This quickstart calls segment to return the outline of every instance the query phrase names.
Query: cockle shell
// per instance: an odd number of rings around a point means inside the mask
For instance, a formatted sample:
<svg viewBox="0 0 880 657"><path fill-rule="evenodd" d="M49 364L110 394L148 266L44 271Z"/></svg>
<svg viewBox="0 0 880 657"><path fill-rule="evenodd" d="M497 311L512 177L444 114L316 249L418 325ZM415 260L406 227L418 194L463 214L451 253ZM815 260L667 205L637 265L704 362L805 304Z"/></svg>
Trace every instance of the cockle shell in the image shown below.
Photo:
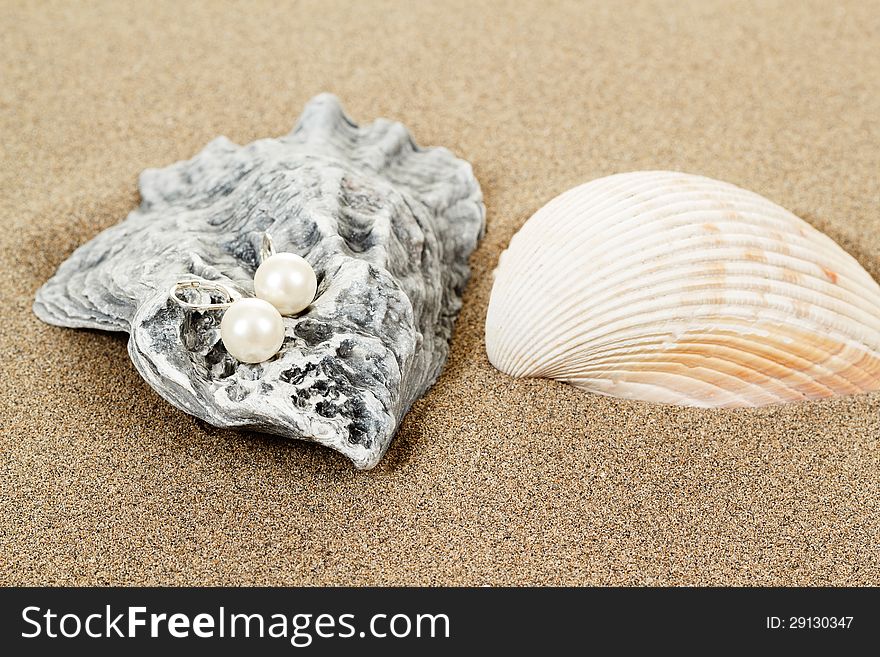
<svg viewBox="0 0 880 657"><path fill-rule="evenodd" d="M489 359L497 369L517 377L544 377L564 381L593 392L624 398L693 406L729 407L762 405L880 390L880 287L862 267L834 241L779 205L734 185L695 175L657 171L612 175L569 190L539 209L513 238L497 269L486 321L486 343Z"/></svg>

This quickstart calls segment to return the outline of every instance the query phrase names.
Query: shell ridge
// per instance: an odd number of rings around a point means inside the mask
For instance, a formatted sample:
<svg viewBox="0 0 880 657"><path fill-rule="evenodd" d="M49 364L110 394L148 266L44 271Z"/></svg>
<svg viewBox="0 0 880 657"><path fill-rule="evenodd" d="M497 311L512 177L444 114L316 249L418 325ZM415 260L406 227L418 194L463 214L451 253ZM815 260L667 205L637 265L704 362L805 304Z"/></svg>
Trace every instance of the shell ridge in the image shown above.
<svg viewBox="0 0 880 657"><path fill-rule="evenodd" d="M728 357L717 356L718 360L730 363L753 370L784 387L799 393L807 384L812 383L823 388L828 392L841 391L851 394L862 391L858 382L840 375L840 370L825 365L840 354L824 352L826 357L823 361L816 363L801 355L776 349L768 349L753 337L741 336L737 347L722 343L713 338L722 337L713 335L691 337L685 342L678 341L673 346L677 348L692 347L716 348ZM612 371L633 362L635 358L644 358L644 362L663 362L664 357L670 358L676 353L669 349L652 351L640 351L634 354L631 349L619 355L591 359L589 363L577 368L584 373L599 371ZM769 364L763 368L746 364L742 359L734 358L737 353ZM796 365L788 368L779 361L774 358L777 354L790 361L797 361ZM554 373L555 377L564 378L571 375L567 370ZM790 373L782 377L774 375L769 372L786 371ZM817 371L817 377L810 378L811 371ZM758 347L750 348L750 343Z"/></svg>

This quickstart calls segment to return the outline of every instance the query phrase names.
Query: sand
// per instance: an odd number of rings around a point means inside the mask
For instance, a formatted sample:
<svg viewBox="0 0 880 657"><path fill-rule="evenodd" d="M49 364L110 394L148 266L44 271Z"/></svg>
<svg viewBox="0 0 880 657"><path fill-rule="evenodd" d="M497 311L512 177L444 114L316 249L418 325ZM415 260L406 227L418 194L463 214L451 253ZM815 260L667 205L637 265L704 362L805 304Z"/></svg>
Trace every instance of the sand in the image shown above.
<svg viewBox="0 0 880 657"><path fill-rule="evenodd" d="M0 584L674 584L880 584L880 394L753 410L702 411L607 399L551 381L510 379L489 366L481 337L494 264L513 233L542 203L575 184L615 172L653 168L676 169L725 179L770 197L825 230L880 277L880 3L797 1L775 3L418 3L3 3L0 84L0 242L3 313L0 323ZM379 468L358 473L344 457L318 446L207 426L165 403L140 379L127 357L125 336L55 328L40 323L29 311L35 290L77 246L124 217L137 203L138 172L191 156L218 134L240 143L288 132L306 100L322 90L337 93L358 122L385 115L405 122L422 144L444 145L473 163L488 206L488 232L472 259L473 271L443 376L412 410Z"/></svg>

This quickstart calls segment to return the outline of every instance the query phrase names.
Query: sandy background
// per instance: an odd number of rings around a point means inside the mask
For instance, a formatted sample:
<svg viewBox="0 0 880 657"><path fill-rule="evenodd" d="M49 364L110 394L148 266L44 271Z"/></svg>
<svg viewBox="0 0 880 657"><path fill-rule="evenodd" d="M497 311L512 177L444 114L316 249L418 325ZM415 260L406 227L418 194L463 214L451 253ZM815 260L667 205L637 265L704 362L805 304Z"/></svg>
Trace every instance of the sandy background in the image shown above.
<svg viewBox="0 0 880 657"><path fill-rule="evenodd" d="M3 317L0 326L0 584L880 584L880 394L752 411L705 412L610 400L547 381L515 381L490 368L481 338L493 267L512 234L542 203L575 184L615 172L648 168L676 169L721 178L765 194L825 230L880 277L880 7L878 2L686 3L279 3L3 3L0 43L0 241ZM220 133L239 143L288 132L308 97L325 90L338 94L358 122L385 115L405 122L420 143L445 145L474 164L488 208L488 233L472 260L474 269L446 368L438 384L413 408L382 464L370 473L357 473L344 457L318 446L211 428L164 403L139 377L127 358L124 336L43 326L29 311L35 290L75 247L124 217L136 204L139 171L190 157Z"/></svg>

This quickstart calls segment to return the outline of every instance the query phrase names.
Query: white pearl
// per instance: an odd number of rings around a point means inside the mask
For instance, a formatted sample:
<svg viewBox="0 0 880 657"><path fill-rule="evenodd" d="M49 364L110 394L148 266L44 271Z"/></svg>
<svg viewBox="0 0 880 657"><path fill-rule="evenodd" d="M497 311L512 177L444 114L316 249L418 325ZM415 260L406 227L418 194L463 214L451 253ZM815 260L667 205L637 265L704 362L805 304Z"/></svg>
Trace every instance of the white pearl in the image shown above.
<svg viewBox="0 0 880 657"><path fill-rule="evenodd" d="M232 356L244 363L258 363L269 359L279 351L284 339L284 326L282 318L278 310L268 302L257 298L247 298L235 301L225 312L221 320L220 329L221 338L226 349Z"/></svg>
<svg viewBox="0 0 880 657"><path fill-rule="evenodd" d="M267 301L277 308L284 315L291 315L301 312L314 300L317 287L317 281L315 273L308 261L298 255L291 253L278 253L264 260L256 271L254 279L254 288L256 296Z"/></svg>

